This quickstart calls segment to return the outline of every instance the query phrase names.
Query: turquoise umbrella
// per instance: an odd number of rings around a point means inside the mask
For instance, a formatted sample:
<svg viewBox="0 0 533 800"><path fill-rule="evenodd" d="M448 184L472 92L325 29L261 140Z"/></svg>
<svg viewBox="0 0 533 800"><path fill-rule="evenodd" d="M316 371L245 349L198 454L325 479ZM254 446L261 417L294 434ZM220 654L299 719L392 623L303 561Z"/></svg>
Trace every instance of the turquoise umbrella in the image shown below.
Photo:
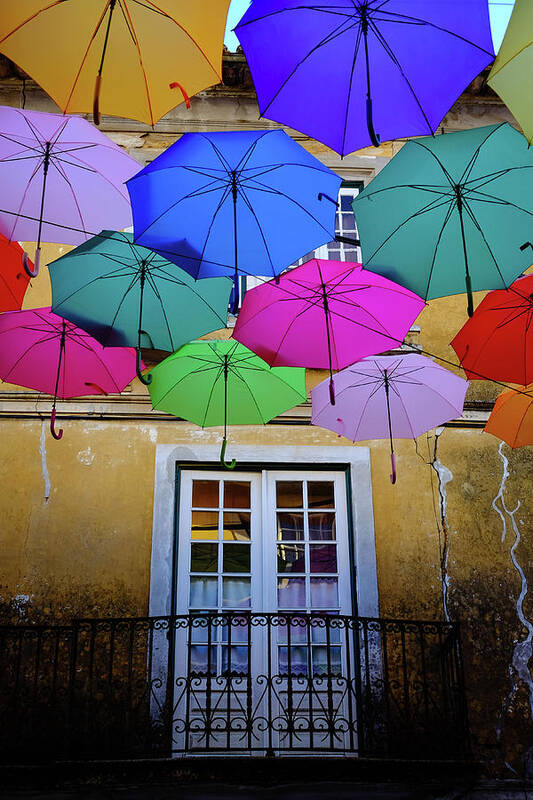
<svg viewBox="0 0 533 800"><path fill-rule="evenodd" d="M104 231L49 265L54 312L89 332L105 346L131 346L137 348L137 372L144 384L151 380L141 374L141 346L173 352L186 342L226 326L228 303L232 282L230 278L220 277L196 281L186 272L151 250L133 243L133 234Z"/></svg>
<svg viewBox="0 0 533 800"><path fill-rule="evenodd" d="M426 299L468 292L468 315L473 313L472 290L507 288L532 262L523 248L533 230L533 196L532 185L533 153L524 137L506 123L431 137L410 140L354 201L353 206L362 247L363 262L365 267L403 285Z"/></svg>

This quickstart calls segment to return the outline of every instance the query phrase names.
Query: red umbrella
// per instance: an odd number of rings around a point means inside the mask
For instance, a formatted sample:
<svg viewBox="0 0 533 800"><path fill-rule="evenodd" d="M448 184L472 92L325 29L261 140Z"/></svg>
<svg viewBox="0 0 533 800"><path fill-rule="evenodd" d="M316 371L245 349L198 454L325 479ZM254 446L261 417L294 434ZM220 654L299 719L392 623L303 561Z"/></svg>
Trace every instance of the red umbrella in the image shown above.
<svg viewBox="0 0 533 800"><path fill-rule="evenodd" d="M24 266L24 260L27 256L17 242L10 241L0 233L0 312L20 309L30 278L29 270L33 272L33 265L28 265L28 270Z"/></svg>
<svg viewBox="0 0 533 800"><path fill-rule="evenodd" d="M507 289L491 291L487 294L474 313L455 337L451 343L469 379L488 379L526 385L533 382L533 275L519 278Z"/></svg>

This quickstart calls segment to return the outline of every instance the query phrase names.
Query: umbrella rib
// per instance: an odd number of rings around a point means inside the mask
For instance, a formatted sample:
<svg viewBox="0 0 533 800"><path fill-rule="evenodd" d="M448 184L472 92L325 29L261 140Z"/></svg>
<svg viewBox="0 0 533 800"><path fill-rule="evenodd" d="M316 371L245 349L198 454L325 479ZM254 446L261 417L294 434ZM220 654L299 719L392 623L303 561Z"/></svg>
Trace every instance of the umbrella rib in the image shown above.
<svg viewBox="0 0 533 800"><path fill-rule="evenodd" d="M507 284L500 270L498 263L486 238L483 231L472 210L470 207L469 202L463 197L463 203L466 210L472 221L479 232L486 247L492 259L500 277L502 281L504 287L507 288Z"/></svg>
<svg viewBox="0 0 533 800"><path fill-rule="evenodd" d="M354 72L362 38L362 25L360 25L357 34L354 45L354 49L348 90L346 98L346 103L344 125L342 144L341 152L345 152L345 145L348 123L348 119L351 97Z"/></svg>
<svg viewBox="0 0 533 800"><path fill-rule="evenodd" d="M13 224L11 228L10 233L8 238L11 239L17 226L18 222L20 216L26 216L20 214L23 207L32 182L39 172L41 167L40 163L35 166L33 171L28 180L21 199L17 212L6 212L8 213L12 213L14 216ZM30 218L34 221L40 221L36 218Z"/></svg>
<svg viewBox="0 0 533 800"><path fill-rule="evenodd" d="M252 205L243 188L237 183L237 191L244 201L255 221L259 230L260 234L272 271L274 276L276 273L268 245L263 231L258 218Z"/></svg>
<svg viewBox="0 0 533 800"><path fill-rule="evenodd" d="M57 308L72 299L77 294L83 291L96 282L110 278L125 278L132 273L120 274L116 274L110 273L106 275L98 275L75 289L71 293L60 300L54 303L54 307ZM119 273L118 269L115 273Z"/></svg>
<svg viewBox="0 0 533 800"><path fill-rule="evenodd" d="M533 212L530 211L512 202L484 192L480 192L476 189L471 189L469 191L482 196L482 198L472 197L464 198L464 201L471 200L478 202L483 202L491 204L497 204L510 206L527 214L533 217ZM483 199L488 198L490 199Z"/></svg>
<svg viewBox="0 0 533 800"><path fill-rule="evenodd" d="M31 150L37 154L33 157L38 157L44 158L44 153L42 147L33 147L25 142L21 142L14 138L0 131L0 138L4 139L18 145L25 150ZM8 161L8 158L4 159Z"/></svg>
<svg viewBox="0 0 533 800"><path fill-rule="evenodd" d="M467 180L471 174L476 161L482 148L486 143L490 137L500 129L505 123L500 123L497 127L490 131L489 132L475 150L460 179L457 183L462 184Z"/></svg>
<svg viewBox="0 0 533 800"><path fill-rule="evenodd" d="M126 0L119 0L119 6L124 8L124 15L127 16L133 37L144 82L146 93L146 98L152 127L155 123L147 76L144 65L139 41L136 33L134 24L128 8Z"/></svg>
<svg viewBox="0 0 533 800"><path fill-rule="evenodd" d="M196 291L195 287L188 284L175 278L169 274L164 273L156 276L162 280L165 280L187 289L193 293L221 322L225 325L226 321L209 301L198 291ZM159 273L163 271L163 267L157 267L155 271Z"/></svg>
<svg viewBox="0 0 533 800"><path fill-rule="evenodd" d="M209 396L207 400L204 413L201 428L205 427L206 423L207 416L209 412L211 402L215 389L216 385L223 373L224 369L224 365L220 364L218 369L218 373L215 377L211 385Z"/></svg>
<svg viewBox="0 0 533 800"><path fill-rule="evenodd" d="M315 6L303 5L290 8L284 8L269 12L253 19L244 22L240 21L235 28L234 31L246 26L279 14L292 11L314 11L335 16L342 16L351 18L354 13L346 14L342 14L340 10L344 9L352 13L353 9L351 6L338 6L338 10Z"/></svg>
<svg viewBox="0 0 533 800"><path fill-rule="evenodd" d="M255 181L258 185L257 187L249 185L247 188L250 190L259 191L269 194L273 194L281 196L298 207L306 214L321 228L330 236L331 231L326 228L308 209L296 200L280 190L269 186L259 181Z"/></svg>
<svg viewBox="0 0 533 800"><path fill-rule="evenodd" d="M402 398L400 392L395 388L393 383L390 383L391 388L396 395L404 411L407 422L412 435L412 439L417 439L413 429L410 418ZM392 421L391 423L391 430L392 428Z"/></svg>
<svg viewBox="0 0 533 800"><path fill-rule="evenodd" d="M359 420L356 427L354 432L353 441L356 441L356 437L358 436L360 430L364 415L369 405L371 400L378 391L384 386L384 382L380 381L375 388L369 395L366 400L359 416ZM341 391L338 396L342 396L342 389Z"/></svg>
<svg viewBox="0 0 533 800"><path fill-rule="evenodd" d="M10 31L0 40L0 44L7 40L11 36L27 24L40 15L57 5L59 5L65 1L63 0L54 0L48 5L43 8L39 9L24 20L20 23L14 28Z"/></svg>
<svg viewBox="0 0 533 800"><path fill-rule="evenodd" d="M91 167L83 166L80 164L60 158L54 155L52 155L50 159L50 163L57 162L61 163L75 168L94 173L94 174L98 174L98 170Z"/></svg>
<svg viewBox="0 0 533 800"><path fill-rule="evenodd" d="M455 183L456 183L446 168L444 164L436 154L426 145L419 139L411 139L407 144L418 146L425 150L438 164L441 168L444 174L447 179L452 190L455 190Z"/></svg>
<svg viewBox="0 0 533 800"><path fill-rule="evenodd" d="M197 261L198 265L196 279L201 268L212 230L217 216L228 197L231 191L231 187L227 187L224 191L214 212L205 237L200 257Z"/></svg>
<svg viewBox="0 0 533 800"><path fill-rule="evenodd" d="M85 234L87 236L87 231L85 231L85 227L83 217L77 198L75 191L63 168L59 166L51 159L50 163L53 165L61 177L64 179L68 186L72 195L73 203L79 215L80 223Z"/></svg>
<svg viewBox="0 0 533 800"><path fill-rule="evenodd" d="M16 360L10 367L6 374L7 378L2 378L6 382L10 382L6 379L9 377L19 364L33 348L38 346L49 341L59 338L59 334L55 333L52 335L46 335L40 340L31 342L28 346L24 351ZM8 330L2 331L0 333L7 333L12 332L13 328Z"/></svg>
<svg viewBox="0 0 533 800"><path fill-rule="evenodd" d="M153 276L149 271L147 274L147 279L160 305L162 314L167 330L167 331L172 348L172 350L175 350L172 334L169 322L163 302L162 298Z"/></svg>
<svg viewBox="0 0 533 800"><path fill-rule="evenodd" d="M90 50L92 45L110 5L110 0L106 0L104 9L97 22L92 34L89 39L87 46L80 62L71 87L65 104L62 110L65 113L76 87Z"/></svg>
<svg viewBox="0 0 533 800"><path fill-rule="evenodd" d="M199 134L207 141L215 153L218 159L222 166L226 171L229 176L231 173L231 167L229 163L225 158L221 151L207 135L203 133Z"/></svg>
<svg viewBox="0 0 533 800"><path fill-rule="evenodd" d="M427 303L427 298L430 290L430 286L437 257L439 246L446 227L456 207L456 201L452 200L444 218L439 234L436 240L432 258L431 265L428 275L425 294L424 298Z"/></svg>

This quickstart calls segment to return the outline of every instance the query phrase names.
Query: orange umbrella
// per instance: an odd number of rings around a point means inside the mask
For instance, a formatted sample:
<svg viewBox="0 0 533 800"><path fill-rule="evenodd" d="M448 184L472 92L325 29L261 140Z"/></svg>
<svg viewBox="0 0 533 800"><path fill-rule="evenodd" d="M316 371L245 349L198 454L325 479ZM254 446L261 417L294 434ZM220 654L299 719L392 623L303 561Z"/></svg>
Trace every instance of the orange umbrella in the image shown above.
<svg viewBox="0 0 533 800"><path fill-rule="evenodd" d="M520 391L510 390L501 394L497 399L484 431L492 434L503 440L513 448L529 445L533 445L533 385Z"/></svg>

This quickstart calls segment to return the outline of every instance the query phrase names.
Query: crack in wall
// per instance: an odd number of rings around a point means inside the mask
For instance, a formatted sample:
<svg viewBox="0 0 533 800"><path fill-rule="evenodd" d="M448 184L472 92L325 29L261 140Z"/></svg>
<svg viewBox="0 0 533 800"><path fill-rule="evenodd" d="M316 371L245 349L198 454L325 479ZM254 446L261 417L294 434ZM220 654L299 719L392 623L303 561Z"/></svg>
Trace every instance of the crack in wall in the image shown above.
<svg viewBox="0 0 533 800"><path fill-rule="evenodd" d="M533 655L533 624L524 614L524 600L528 593L528 582L524 571L517 558L516 552L521 540L521 535L515 517L522 503L519 499L516 506L512 511L507 507L505 501L505 489L507 480L510 475L509 462L502 449L504 443L500 442L498 450L503 466L503 474L498 493L492 501L492 507L499 516L502 523L502 531L501 542L505 542L509 521L515 536L514 542L509 551L512 564L520 577L521 589L516 602L516 611L518 619L527 631L526 639L515 641L509 669L510 690L502 705L501 711L495 727L498 739L501 738L503 723L504 719L517 692L521 686L525 686L528 691L529 696L530 716L533 721L533 678L529 665Z"/></svg>
<svg viewBox="0 0 533 800"><path fill-rule="evenodd" d="M448 570L449 548L449 530L447 514L447 484L453 479L453 475L449 468L444 465L437 456L438 444L439 437L445 429L441 427L435 430L433 457L430 464L437 476L439 497L440 527L442 534L442 541L440 549L440 566L443 608L445 619L448 623L450 620L448 605L448 596L450 583Z"/></svg>

